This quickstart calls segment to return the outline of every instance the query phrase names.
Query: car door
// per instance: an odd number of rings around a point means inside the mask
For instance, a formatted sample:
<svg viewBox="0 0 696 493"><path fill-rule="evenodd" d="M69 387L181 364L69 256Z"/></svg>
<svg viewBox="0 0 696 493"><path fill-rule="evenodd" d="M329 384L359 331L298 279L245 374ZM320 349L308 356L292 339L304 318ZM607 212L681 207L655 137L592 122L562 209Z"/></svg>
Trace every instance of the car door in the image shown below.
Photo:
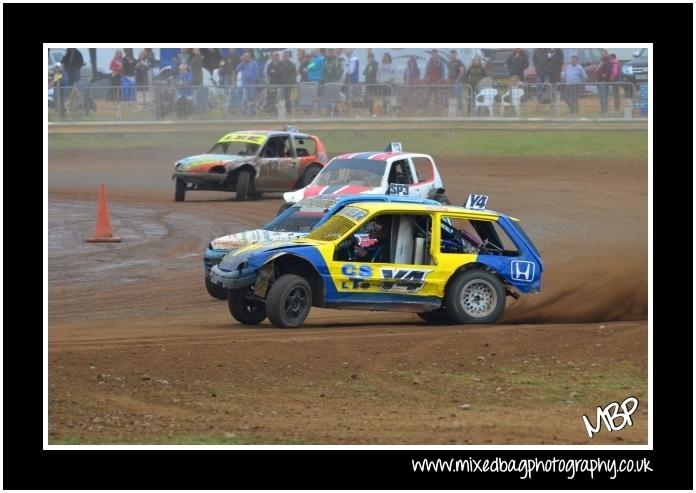
<svg viewBox="0 0 696 493"><path fill-rule="evenodd" d="M409 160L405 158L397 160L391 162L387 174L387 194L391 195L395 195L412 196L410 195L420 196L418 190L413 188L415 184L413 169Z"/></svg>
<svg viewBox="0 0 696 493"><path fill-rule="evenodd" d="M427 198L430 191L435 185L435 165L431 158L423 156L413 157L408 159L408 164L413 180L413 184L410 185L411 195L423 198Z"/></svg>
<svg viewBox="0 0 696 493"><path fill-rule="evenodd" d="M269 138L264 147L261 151L257 167L258 171L255 184L257 190L271 190L284 191L290 189L296 181L298 166L293 147L289 136L274 136Z"/></svg>
<svg viewBox="0 0 696 493"><path fill-rule="evenodd" d="M441 289L440 294L444 296L445 287L452 276L463 266L476 261L477 255L475 244L471 241L469 233L475 233L466 216L461 215L441 213L436 216L436 224L431 238L433 255L437 258L437 268L431 275L431 282L436 286Z"/></svg>
<svg viewBox="0 0 696 493"><path fill-rule="evenodd" d="M431 281L431 275L436 268L432 260L430 245L432 214L392 213L381 213L366 221L354 234L360 238L360 247L370 252L362 257L355 248L355 253L349 256L337 248L331 273L341 302L374 308L377 303L389 303L388 310L395 310L406 307L409 303L416 303L431 304L439 306L438 289ZM376 233L376 224L383 226Z"/></svg>
<svg viewBox="0 0 696 493"><path fill-rule="evenodd" d="M302 140L291 134L289 141L288 157L290 158L291 166L290 172L292 172L293 186L301 174L302 169L301 165L302 159L297 150L299 146L297 140Z"/></svg>

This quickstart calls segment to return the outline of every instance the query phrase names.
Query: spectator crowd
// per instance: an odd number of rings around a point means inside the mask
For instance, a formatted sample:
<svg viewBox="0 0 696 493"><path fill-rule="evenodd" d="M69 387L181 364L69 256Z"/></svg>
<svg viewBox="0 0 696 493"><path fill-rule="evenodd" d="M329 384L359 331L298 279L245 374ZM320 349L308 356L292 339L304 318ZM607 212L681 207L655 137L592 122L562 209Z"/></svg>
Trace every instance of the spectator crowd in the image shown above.
<svg viewBox="0 0 696 493"><path fill-rule="evenodd" d="M149 108L154 101L152 87L155 71L160 79L164 72L154 70L162 65L168 65L167 79L174 88L174 103L180 117L207 110L210 84L204 84L205 75L213 85L229 90L230 104L251 115L261 112L277 112L281 106L285 114L291 114L298 101L298 85L311 82L316 85L318 98L330 92L338 103L358 97L371 114L375 114L377 104L380 112L386 112L394 100L395 89L403 84L402 100L413 100L419 85L423 87L418 94L425 94L421 102L425 108L435 108L446 97L456 101L456 111L471 114L477 106L473 98L482 86L495 84L480 56L474 56L468 67L454 49L448 52L430 50L427 60L411 55L403 69L397 68L389 52L384 52L379 61L371 49L367 49L366 59L361 61L352 49L326 48L283 50L183 48L170 60L157 61L151 48L139 50L137 58L131 48L115 50L109 66L109 101L134 102L138 112ZM577 114L580 89L588 80L588 75L575 56L564 62L563 49L535 48L531 61L526 49L513 49L505 64L509 75L508 98L512 97L513 88L520 98L534 95L542 100L548 98L561 81L561 71L565 68L565 81L560 89L571 114ZM79 50L69 47L60 63L55 65L49 73L49 104L57 106L61 116L65 114L65 102L72 87L80 81L80 70L85 64ZM621 73L617 58L602 49L602 57L596 72L597 82L620 82ZM609 95L614 94L615 110L620 104L619 88L599 84L598 91L602 114L607 112ZM536 73L535 89L524 88L525 72L532 63ZM351 87L359 84L363 86L354 92Z"/></svg>

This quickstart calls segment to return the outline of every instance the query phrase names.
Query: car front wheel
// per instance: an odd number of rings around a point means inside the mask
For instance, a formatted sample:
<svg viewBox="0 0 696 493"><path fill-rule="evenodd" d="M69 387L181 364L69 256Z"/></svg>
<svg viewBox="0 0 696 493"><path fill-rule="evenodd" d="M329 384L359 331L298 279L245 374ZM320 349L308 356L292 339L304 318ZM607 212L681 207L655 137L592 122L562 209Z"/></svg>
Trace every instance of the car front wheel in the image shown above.
<svg viewBox="0 0 696 493"><path fill-rule="evenodd" d="M248 197L250 189L251 173L247 170L243 170L238 173L236 184L236 194L235 201L246 201Z"/></svg>
<svg viewBox="0 0 696 493"><path fill-rule="evenodd" d="M186 188L186 184L183 179L179 178L175 178L175 201L179 202L185 200Z"/></svg>
<svg viewBox="0 0 696 493"><path fill-rule="evenodd" d="M229 309L234 319L243 324L250 325L256 325L262 322L267 316L265 303L250 298L253 293L253 288L246 288L237 289L229 291L228 303Z"/></svg>
<svg viewBox="0 0 696 493"><path fill-rule="evenodd" d="M490 272L478 268L458 273L451 282L446 295L446 302L450 316L457 322L463 324L485 324L494 323L501 315L505 307L506 299L506 292L500 280Z"/></svg>
<svg viewBox="0 0 696 493"><path fill-rule="evenodd" d="M227 300L228 294L226 290L220 286L215 284L210 280L208 276L205 276L205 286L208 293L213 297L220 300Z"/></svg>
<svg viewBox="0 0 696 493"><path fill-rule="evenodd" d="M308 315L312 304L312 294L311 287L305 278L292 274L287 274L280 277L274 282L269 290L266 300L266 307L269 319L271 323L279 327L290 328L300 327Z"/></svg>

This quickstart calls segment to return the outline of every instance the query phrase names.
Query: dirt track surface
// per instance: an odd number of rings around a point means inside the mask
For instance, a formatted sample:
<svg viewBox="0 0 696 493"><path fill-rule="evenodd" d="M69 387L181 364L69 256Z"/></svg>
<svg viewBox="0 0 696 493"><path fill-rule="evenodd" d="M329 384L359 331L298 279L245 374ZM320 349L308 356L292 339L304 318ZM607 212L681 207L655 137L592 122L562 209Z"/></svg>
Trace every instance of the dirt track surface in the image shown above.
<svg viewBox="0 0 696 493"><path fill-rule="evenodd" d="M542 294L510 300L502 321L494 326L427 326L414 315L313 309L303 329L279 330L265 322L256 329L235 324L224 303L210 298L203 287L202 250L213 237L267 223L281 205L279 195L241 204L230 200L233 194L191 191L183 203L173 202L172 161L195 150L161 150L49 152L49 443L421 443L430 444L525 443L647 443L647 162L453 158L437 159L452 203L462 203L470 192L490 194L489 206L520 218L545 259ZM631 395L641 400L632 426L616 433L604 429L590 441L581 420L584 413L595 421L595 409ZM91 244L81 241L93 231L98 182L105 181L115 233L124 238L120 244Z"/></svg>

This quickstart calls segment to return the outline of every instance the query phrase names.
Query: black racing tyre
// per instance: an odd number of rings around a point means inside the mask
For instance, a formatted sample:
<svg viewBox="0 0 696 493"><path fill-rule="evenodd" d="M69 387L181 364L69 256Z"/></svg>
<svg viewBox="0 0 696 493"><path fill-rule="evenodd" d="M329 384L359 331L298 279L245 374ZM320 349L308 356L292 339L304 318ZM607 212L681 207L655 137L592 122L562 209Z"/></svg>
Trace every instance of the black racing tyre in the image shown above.
<svg viewBox="0 0 696 493"><path fill-rule="evenodd" d="M213 297L220 300L225 300L228 298L228 294L227 290L222 287L211 282L208 276L205 276L205 286L208 293Z"/></svg>
<svg viewBox="0 0 696 493"><path fill-rule="evenodd" d="M253 200L258 200L262 197L263 193L256 190L256 188L255 183L251 182L249 186L247 194L248 199Z"/></svg>
<svg viewBox="0 0 696 493"><path fill-rule="evenodd" d="M277 214L278 216L294 204L292 204L288 203L284 203L279 209Z"/></svg>
<svg viewBox="0 0 696 493"><path fill-rule="evenodd" d="M236 194L235 201L246 201L248 197L250 189L251 175L250 170L243 170L238 173L236 184Z"/></svg>
<svg viewBox="0 0 696 493"><path fill-rule="evenodd" d="M303 323L310 311L312 303L312 293L311 288L307 280L297 275L291 274L286 274L277 279L272 285L268 292L266 300L266 307L269 320L274 325L279 327L290 328L299 327Z"/></svg>
<svg viewBox="0 0 696 493"><path fill-rule="evenodd" d="M298 182L297 188L303 188L310 184L322 169L321 165L312 164L307 167L304 173Z"/></svg>
<svg viewBox="0 0 696 493"><path fill-rule="evenodd" d="M445 308L432 311L416 313L420 318L426 322L436 324L451 324L455 322Z"/></svg>
<svg viewBox="0 0 696 493"><path fill-rule="evenodd" d="M179 202L185 200L186 188L186 184L183 179L179 178L175 178L175 201Z"/></svg>
<svg viewBox="0 0 696 493"><path fill-rule="evenodd" d="M229 291L228 304L230 312L235 320L243 324L250 325L256 325L262 322L267 317L265 304L261 301L250 300L246 297L253 292L252 289L248 288L235 289Z"/></svg>
<svg viewBox="0 0 696 493"><path fill-rule="evenodd" d="M451 203L448 198L445 194L437 194L434 199L444 205L451 205Z"/></svg>
<svg viewBox="0 0 696 493"><path fill-rule="evenodd" d="M500 280L490 272L479 269L472 269L460 273L450 282L446 295L446 303L450 316L457 322L463 324L488 324L493 323L500 317L504 310L506 302L506 292Z"/></svg>

